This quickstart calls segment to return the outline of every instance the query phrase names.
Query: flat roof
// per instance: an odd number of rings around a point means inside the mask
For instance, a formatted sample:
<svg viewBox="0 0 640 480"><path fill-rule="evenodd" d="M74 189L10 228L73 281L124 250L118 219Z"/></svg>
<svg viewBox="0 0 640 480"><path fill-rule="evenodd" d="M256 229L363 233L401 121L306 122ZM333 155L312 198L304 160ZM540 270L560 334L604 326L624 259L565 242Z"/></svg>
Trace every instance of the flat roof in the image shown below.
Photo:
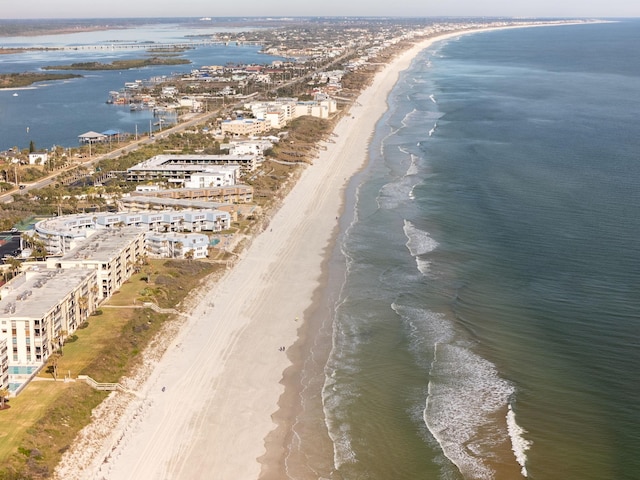
<svg viewBox="0 0 640 480"><path fill-rule="evenodd" d="M162 155L157 155L141 162L128 169L128 171L161 170L182 170L187 171L195 169L202 170L203 166L214 165L219 169L223 170L234 165L218 165L221 162L233 164L233 162L244 163L250 162L254 160L254 155L174 155L164 154Z"/></svg>
<svg viewBox="0 0 640 480"><path fill-rule="evenodd" d="M33 270L26 272L24 277L15 278L16 283L10 282L3 287L0 302L0 320L8 320L40 319L44 317L50 310L59 304L61 299L73 291L83 281L88 277L95 274L95 270L85 269L44 269L39 271Z"/></svg>
<svg viewBox="0 0 640 480"><path fill-rule="evenodd" d="M129 202L134 202L140 204L146 204L173 207L187 207L193 209L215 210L223 206L230 205L227 203L210 202L201 200L195 200L183 198L178 199L172 198L139 195L137 196L122 197L121 202L126 205Z"/></svg>
<svg viewBox="0 0 640 480"><path fill-rule="evenodd" d="M109 262L125 248L137 237L144 234L144 230L136 227L117 227L99 230L87 240L62 256L58 261L70 261L77 260L90 261Z"/></svg>

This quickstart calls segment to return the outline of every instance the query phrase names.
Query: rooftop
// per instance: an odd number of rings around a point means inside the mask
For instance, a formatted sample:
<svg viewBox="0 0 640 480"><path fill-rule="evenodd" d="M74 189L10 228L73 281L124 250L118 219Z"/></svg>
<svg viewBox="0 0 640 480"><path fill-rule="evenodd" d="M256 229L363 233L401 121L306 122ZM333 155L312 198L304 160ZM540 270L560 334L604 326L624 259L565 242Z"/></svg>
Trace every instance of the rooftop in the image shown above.
<svg viewBox="0 0 640 480"><path fill-rule="evenodd" d="M58 305L61 299L71 292L83 281L88 277L95 274L95 270L81 269L45 269L41 270L31 270L6 285L2 289L2 298L0 302L0 319L4 320L13 319L39 319L46 315L50 310Z"/></svg>
<svg viewBox="0 0 640 480"><path fill-rule="evenodd" d="M125 248L138 236L142 235L144 231L136 227L117 227L98 231L87 241L73 249L61 257L62 261L82 260L87 261L108 262L111 260Z"/></svg>

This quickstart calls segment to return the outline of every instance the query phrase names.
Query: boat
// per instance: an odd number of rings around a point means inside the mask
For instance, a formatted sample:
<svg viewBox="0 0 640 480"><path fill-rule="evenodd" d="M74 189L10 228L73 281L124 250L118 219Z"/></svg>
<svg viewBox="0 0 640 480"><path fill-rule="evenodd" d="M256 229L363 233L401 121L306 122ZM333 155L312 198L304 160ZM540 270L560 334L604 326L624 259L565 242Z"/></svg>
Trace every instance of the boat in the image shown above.
<svg viewBox="0 0 640 480"><path fill-rule="evenodd" d="M14 98L15 97L19 96L19 94L17 93L13 93Z"/></svg>

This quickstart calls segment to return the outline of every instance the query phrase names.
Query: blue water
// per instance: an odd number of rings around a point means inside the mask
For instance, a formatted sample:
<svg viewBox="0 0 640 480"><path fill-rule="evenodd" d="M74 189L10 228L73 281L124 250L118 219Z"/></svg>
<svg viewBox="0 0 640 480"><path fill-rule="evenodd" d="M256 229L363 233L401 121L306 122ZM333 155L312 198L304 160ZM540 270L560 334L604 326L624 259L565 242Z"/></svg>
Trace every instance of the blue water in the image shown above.
<svg viewBox="0 0 640 480"><path fill-rule="evenodd" d="M31 140L39 150L57 145L67 147L78 146L78 136L90 130L99 132L114 130L134 134L136 130L141 133L154 129L152 112L148 110L131 112L127 106L106 105L110 91L119 90L128 82L189 72L204 65L249 64L268 64L280 58L259 53L260 46L210 45L185 51L183 55L191 64L149 67L119 71L64 71L60 73L77 73L84 77L70 80L38 83L32 88L13 90L0 90L0 151L16 146L21 149L28 148ZM151 25L134 29L112 30L84 33L27 37L0 37L0 44L4 47L106 46L106 49L95 49L31 51L25 53L0 56L0 73L18 73L36 71L45 66L91 61L106 63L125 58L145 58L147 54L144 49L122 50L109 50L109 45L125 42L174 42L198 41L192 35L213 34L220 28L191 28L170 24L166 25Z"/></svg>
<svg viewBox="0 0 640 480"><path fill-rule="evenodd" d="M355 181L357 192L352 225L345 231L342 246L348 272L336 306L332 349L323 390L324 416L333 447L333 465L323 474L334 479L521 479L640 479L640 231L640 139L639 130L640 94L639 21L618 23L534 28L479 33L440 43L419 56L391 93L389 111L378 124L367 169Z"/></svg>

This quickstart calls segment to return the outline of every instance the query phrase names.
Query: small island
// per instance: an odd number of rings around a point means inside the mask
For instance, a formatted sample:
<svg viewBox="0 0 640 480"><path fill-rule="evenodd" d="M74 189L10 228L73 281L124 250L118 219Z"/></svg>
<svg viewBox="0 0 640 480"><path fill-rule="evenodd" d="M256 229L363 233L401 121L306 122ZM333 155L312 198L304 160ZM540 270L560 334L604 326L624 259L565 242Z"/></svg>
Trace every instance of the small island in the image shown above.
<svg viewBox="0 0 640 480"><path fill-rule="evenodd" d="M147 59L139 59L117 60L110 63L90 62L85 62L73 63L69 65L46 66L42 68L45 70L125 70L150 66L190 64L190 60L184 58L168 57L161 57L155 56Z"/></svg>
<svg viewBox="0 0 640 480"><path fill-rule="evenodd" d="M23 73L16 73L0 74L0 88L15 88L26 87L38 82L56 80L62 80L74 78L81 78L83 75L75 74L38 73L36 72L25 72Z"/></svg>

